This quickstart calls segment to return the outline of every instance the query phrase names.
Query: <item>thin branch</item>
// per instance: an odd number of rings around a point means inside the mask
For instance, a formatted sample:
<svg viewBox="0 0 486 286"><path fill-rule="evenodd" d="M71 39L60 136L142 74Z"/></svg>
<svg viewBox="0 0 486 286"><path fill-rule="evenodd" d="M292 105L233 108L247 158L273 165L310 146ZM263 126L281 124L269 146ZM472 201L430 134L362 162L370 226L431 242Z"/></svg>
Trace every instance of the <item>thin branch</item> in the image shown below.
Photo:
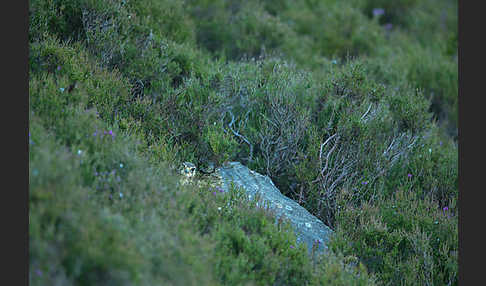
<svg viewBox="0 0 486 286"><path fill-rule="evenodd" d="M367 111L364 113L360 119L360 120L364 120L363 119L368 113L371 109L372 105L372 103L370 103L370 104Z"/></svg>
<svg viewBox="0 0 486 286"><path fill-rule="evenodd" d="M231 117L232 117L231 121L228 125L233 134L242 140L249 145L250 151L249 161L253 160L252 159L253 153L253 146L249 141L247 138L240 134L235 130L234 129L232 125L235 123L235 118L230 109L229 112Z"/></svg>
<svg viewBox="0 0 486 286"><path fill-rule="evenodd" d="M322 157L322 152L323 148L331 139L337 135L338 134L335 134L331 136L322 144L321 143L320 149L319 158L321 165L322 163L321 159Z"/></svg>

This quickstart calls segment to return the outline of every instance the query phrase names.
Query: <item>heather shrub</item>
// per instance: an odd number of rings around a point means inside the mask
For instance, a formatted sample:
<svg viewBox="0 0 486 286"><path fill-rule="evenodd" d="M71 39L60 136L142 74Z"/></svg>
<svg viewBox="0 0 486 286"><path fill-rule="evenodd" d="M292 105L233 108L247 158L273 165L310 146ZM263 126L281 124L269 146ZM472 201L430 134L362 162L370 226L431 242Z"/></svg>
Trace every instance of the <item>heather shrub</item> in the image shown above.
<svg viewBox="0 0 486 286"><path fill-rule="evenodd" d="M404 28L410 36L413 36L415 41L426 47L436 46L440 52L445 53L452 56L457 53L457 35L458 27L457 23L458 11L458 1L452 0L444 1L417 1L406 11L407 17L403 18L403 25L399 28Z"/></svg>
<svg viewBox="0 0 486 286"><path fill-rule="evenodd" d="M314 66L316 61L323 62L317 56L335 56L344 57L348 55L369 54L374 53L372 47L383 40L382 32L376 23L368 21L361 12L347 4L329 2L301 2L265 1L261 3L254 1L248 1L244 3L231 2L216 2L198 1L190 4L194 7L191 12L194 18L198 42L215 55L223 55L228 58L235 60L247 57L256 57L275 52L279 52L305 66Z"/></svg>
<svg viewBox="0 0 486 286"><path fill-rule="evenodd" d="M294 33L286 24L281 22L278 18L267 13L257 1L249 1L242 3L235 1L198 1L192 4L191 14L197 22L196 27L197 40L199 44L215 55L222 55L231 60L237 60L246 57L258 57L267 50L283 51L289 45Z"/></svg>
<svg viewBox="0 0 486 286"><path fill-rule="evenodd" d="M299 196L307 197L304 204L328 224L333 225L336 208L335 199L337 189L346 186L353 192L353 201L357 203L377 197L376 186L382 183L382 178L392 170L393 166L409 156L411 147L417 144L417 140L428 126L428 103L418 93L406 88L396 90L388 88L376 83L367 73L366 66L356 60L347 64L334 76L315 99L313 107L314 121L317 127L314 133L313 146L309 146L306 152L307 156L303 163L298 164L299 173L305 173L304 165L308 167L307 182L300 182L301 189Z"/></svg>
<svg viewBox="0 0 486 286"><path fill-rule="evenodd" d="M95 54L100 57L100 63L105 66L114 67L119 67L125 52L125 46L127 45L129 14L124 8L124 1L111 1L105 2L95 1L91 1L87 7L83 7L81 11L82 15L81 17L83 25L84 36L87 48L90 53Z"/></svg>
<svg viewBox="0 0 486 286"><path fill-rule="evenodd" d="M427 197L433 198L437 202L441 208L449 205L453 201L458 199L458 154L457 143L446 136L440 134L439 129L437 128L423 136L411 150L410 155L407 160L400 164L401 168L395 168L390 171L386 184L391 189L395 185L406 185L417 190L417 194L422 198Z"/></svg>
<svg viewBox="0 0 486 286"><path fill-rule="evenodd" d="M223 128L240 143L240 151L234 159L244 162L261 173L265 173L275 180L277 184L286 185L293 175L293 165L298 159L299 153L304 150L306 142L306 130L310 125L308 110L305 105L306 93L311 87L309 80L303 75L295 71L296 67L277 59L252 61L230 65L220 87L221 101L214 118L222 123Z"/></svg>
<svg viewBox="0 0 486 286"><path fill-rule="evenodd" d="M229 158L233 157L239 145L234 136L226 131L226 134L221 126L211 125L208 128L205 139L209 144L211 151L215 158L216 164L220 165L224 162L228 161Z"/></svg>
<svg viewBox="0 0 486 286"><path fill-rule="evenodd" d="M118 285L133 284L142 285L154 283L185 285L213 285L227 281L253 281L260 286L272 281L295 285L328 277L317 268L313 272L303 266L302 261L309 261L304 247L299 247L297 252L280 251L295 244L295 237L287 227L274 226L274 219L264 210L257 210L240 196L232 193L224 203L212 200L215 196L206 189L198 191L196 186L182 188L176 184L175 179L164 164L142 157L147 148L139 148L137 141L145 138L144 133L139 133L136 122L130 114L120 120L111 121L109 116L97 115L96 106L106 98L113 97L130 89L124 78L91 64L87 54L52 40L49 44L41 43L33 48L32 59L41 63L31 72L30 87L30 118L32 125L30 139L30 258L30 280L33 285L53 283L90 285L99 283ZM254 233L254 237L242 246L245 254L229 256L226 239L232 236L234 227ZM42 66L46 59L64 59L63 66L57 75L44 75ZM367 276L354 277L352 269L344 269L337 275L350 283L366 283ZM78 73L83 74L82 85L62 92L59 87L70 81ZM217 206L231 202L235 212L219 218ZM234 271L226 268L251 258L253 263ZM140 105L128 100L122 103L134 113ZM105 97L92 97L94 86L106 93ZM262 254L272 255L274 261L268 265ZM342 261L338 259L332 261L335 269L341 269ZM219 138L221 129L208 132ZM279 261L289 260L293 261L283 267ZM274 239L268 241L269 234L276 235ZM201 234L193 233L200 226ZM109 230L110 235L105 235L105 230ZM98 105L102 111L105 105Z"/></svg>
<svg viewBox="0 0 486 286"><path fill-rule="evenodd" d="M128 15L124 7L126 1L112 0L104 1L82 0L33 0L29 6L29 20L30 24L29 33L29 41L33 42L44 39L47 33L56 37L64 41L85 41L93 52L103 52L106 54L100 54L102 62L109 62L115 54L123 52L123 45L128 27Z"/></svg>
<svg viewBox="0 0 486 286"><path fill-rule="evenodd" d="M378 81L382 82L388 86L399 89L407 82L409 86L419 89L424 97L430 101L429 111L433 112L433 117L449 136L457 136L458 88L458 77L457 60L446 54L437 52L437 47L430 47L424 48L417 44L405 43L406 39L402 39L397 42L403 44L403 49L398 54L388 49L384 49L380 52L385 56L381 59L367 59L366 64L369 68L371 77ZM393 52L394 54L393 58L387 59Z"/></svg>
<svg viewBox="0 0 486 286"><path fill-rule="evenodd" d="M31 242L30 246L31 268L30 280L33 285L59 282L69 284L148 284L156 282L184 285L200 284L213 285L218 282L212 277L218 277L222 284L254 281L258 286L273 282L296 285L315 279L333 280L318 267L312 272L304 245L297 248L295 237L286 224L275 225L273 216L262 209L255 208L255 203L245 200L242 192L234 191L227 195L204 188L197 192L194 186L184 189L179 188L170 174L161 166L153 168L135 154L128 146L134 146L132 139L115 129L107 133L108 140L101 138L103 123L89 113L85 116L72 112L73 116L58 123L88 136L78 136L81 141L68 147L68 140L44 129L45 122L35 114L32 118L33 123L30 148L31 167L30 224ZM356 278L353 268L344 268L342 260L336 259L331 262L339 278L353 285L362 285L368 280L366 273ZM111 236L105 236L108 223ZM75 128L80 121L86 128ZM201 254L210 252L210 256L204 259ZM288 264L280 264L284 260L289 260ZM200 228L201 238L196 230Z"/></svg>
<svg viewBox="0 0 486 286"><path fill-rule="evenodd" d="M392 88L379 84L367 74L367 65L358 61L350 61L328 79L326 85L319 85L306 74L295 72L295 67L279 60L268 60L256 61L256 67L249 63L234 65L232 71L224 78L221 88L222 103L217 114L224 130L240 143L240 152L233 155L230 159L246 162L251 167L271 177L282 192L301 202L316 215L332 226L334 221L336 191L341 185L352 186L355 204L376 197L375 186L383 183L383 179L398 162L401 168L419 139L429 127L428 102L420 92L408 87Z"/></svg>
<svg viewBox="0 0 486 286"><path fill-rule="evenodd" d="M169 39L177 43L193 43L195 40L195 29L193 21L185 11L188 7L186 1L167 1L169 0L159 1L150 0L148 1L127 1L130 12L130 21L140 29L146 29L153 32L151 34L157 33L160 37Z"/></svg>
<svg viewBox="0 0 486 286"><path fill-rule="evenodd" d="M46 33L55 34L64 40L72 39L73 40L80 40L83 36L83 26L81 17L82 13L81 9L82 5L81 1L57 1L53 0L49 1L43 0L34 0L29 2L29 42L33 42L42 39Z"/></svg>
<svg viewBox="0 0 486 286"><path fill-rule="evenodd" d="M458 247L457 224L457 215L455 203L441 209L436 201L428 198L422 199L414 189L410 189L404 185L399 187L391 198L377 200L373 203L365 203L358 207L346 205L346 197L350 195L348 190L344 189L339 193L341 203L337 218L339 222L334 239L331 244L333 249L338 249L346 255L353 253L366 267L370 273L374 273L382 285L427 285L450 285L457 284L458 275L457 260Z"/></svg>
<svg viewBox="0 0 486 286"><path fill-rule="evenodd" d="M417 87L424 89L425 96L429 98L431 102L431 111L434 113L437 120L444 123L444 127L451 136L457 136L458 104L458 74L457 61L445 55L418 49L409 58L410 67L407 75L408 81L416 83Z"/></svg>
<svg viewBox="0 0 486 286"><path fill-rule="evenodd" d="M343 58L348 56L369 55L373 55L376 46L380 46L383 42L383 32L376 23L366 20L363 14L358 10L347 4L339 1L333 3L323 1L311 8L314 17L310 21L305 18L303 13L299 18L295 19L298 29L305 34L307 30L309 34L314 40L314 51L329 58L336 56Z"/></svg>
<svg viewBox="0 0 486 286"><path fill-rule="evenodd" d="M30 168L29 225L30 241L30 280L32 285L40 285L56 283L83 285L117 285L161 283L194 284L198 275L199 283L210 284L210 271L203 267L203 272L196 274L204 263L195 266L190 257L202 249L195 236L188 236L188 230L174 233L163 216L171 216L168 212L171 199L168 191L176 187L175 182L163 166L149 166L143 159L136 156L137 145L134 139L128 138L116 128L111 127L101 120L93 110L86 109L88 104L64 102L44 108L51 100L46 95L54 91L47 89L30 88L31 99ZM158 210L166 215L153 216L149 209ZM57 114L65 114L54 122L50 119ZM168 265L161 271L157 265ZM38 80L34 77L31 81L34 86ZM150 239L155 236L163 239ZM185 243L192 245L188 248Z"/></svg>
<svg viewBox="0 0 486 286"><path fill-rule="evenodd" d="M36 0L29 3L29 221L30 282L34 285L54 284L171 285L323 285L457 284L457 204L458 194L457 151L457 3L453 1L399 1L391 5L382 1L161 1ZM319 256L294 243L296 238L284 220L276 223L273 215L235 189L226 194L202 184L180 185L176 171L184 160L201 167L213 162L217 167L226 161L239 161L258 172L269 176L282 193L292 198L335 230L331 252Z"/></svg>
<svg viewBox="0 0 486 286"><path fill-rule="evenodd" d="M130 280L138 281L137 273L141 270L134 261L139 260L139 256L128 237L122 234L124 221L109 212L99 211L94 200L88 200L86 196L90 191L87 187L83 187L79 172L80 163L76 156L55 145L47 148L40 142L31 154L29 231L30 237L29 251L30 261L30 284L35 285L41 285L54 283L88 285L95 283L111 283L126 285ZM110 219L118 219L118 224L108 223ZM83 208L92 209L88 213ZM38 133L31 134L37 138ZM109 235L105 235L105 231L109 231Z"/></svg>
<svg viewBox="0 0 486 286"><path fill-rule="evenodd" d="M68 47L52 37L41 43L34 43L31 47L30 57L31 69L34 75L45 69L50 71L47 76L52 78L53 85L48 88L55 93L46 93L45 95L53 98L42 101L48 104L60 103L65 104L81 100L87 101L88 106L96 108L100 117L112 124L117 122L123 130L130 128L132 132L143 134L143 141L152 142L156 140L156 136L172 127L166 123L166 116L172 116L168 100L174 97L168 96L164 98L162 104L153 104L153 99L149 97L132 97L134 92L127 78L120 78L123 72L108 72L107 68L98 66L88 59L89 56L78 47ZM64 77L61 86L56 87L60 77ZM191 121L182 121L188 126L194 126ZM89 77L87 73L95 71L95 77ZM187 114L197 115L187 110ZM41 86L34 86L31 88L41 88ZM82 56L76 56L78 52ZM39 104L35 101L31 104Z"/></svg>
<svg viewBox="0 0 486 286"><path fill-rule="evenodd" d="M330 253L311 259L308 255L306 247L301 244L296 244L295 236L287 222L283 220L276 221L273 213L268 211L261 205L257 204L258 198L248 199L242 190L232 188L229 193L221 193L218 189L208 188L203 188L200 194L204 203L197 204L193 201L187 202L187 212L199 214L195 217L201 233L215 238L216 243L215 260L216 272L222 284L267 285L271 284L284 285L320 285L326 282L330 285L374 285L374 281L366 272L362 266L348 264L347 259L334 253Z"/></svg>
<svg viewBox="0 0 486 286"><path fill-rule="evenodd" d="M126 285L137 284L144 285L156 282L182 285L195 284L215 285L211 281L210 270L202 257L198 258L199 263L194 263L193 255L199 256L205 247L197 236L190 235L188 230L176 230L165 217L172 217L172 222L180 221L168 207L175 198L167 193L175 187L175 182L167 172L149 167L140 159L133 157L133 150L128 150L124 136L119 136L106 142L97 142L95 150L83 149L85 142L69 147L53 133L36 124L32 130L31 137L33 142L30 146L30 176L29 223L30 281L32 285L42 285L52 283L62 283L68 285ZM92 137L88 130L78 129L78 133L88 133L83 141L99 140ZM75 121L66 121L65 125L71 125ZM76 120L89 121L93 118L81 119ZM36 117L34 122L43 120Z"/></svg>
<svg viewBox="0 0 486 286"><path fill-rule="evenodd" d="M400 0L392 2L388 1L380 0L359 0L353 1L357 6L361 8L364 14L371 18L379 18L380 23L391 23L395 25L400 25L405 26L408 24L409 18L414 14L410 12L417 6L420 1L414 0ZM383 9L383 11L379 11L376 9Z"/></svg>

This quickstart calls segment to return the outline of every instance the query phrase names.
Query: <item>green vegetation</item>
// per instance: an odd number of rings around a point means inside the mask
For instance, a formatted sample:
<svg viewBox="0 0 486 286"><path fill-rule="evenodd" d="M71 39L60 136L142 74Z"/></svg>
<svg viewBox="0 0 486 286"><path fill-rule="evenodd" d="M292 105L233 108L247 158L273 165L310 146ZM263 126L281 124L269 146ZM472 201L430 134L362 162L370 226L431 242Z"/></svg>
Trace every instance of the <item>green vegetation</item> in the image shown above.
<svg viewBox="0 0 486 286"><path fill-rule="evenodd" d="M417 0L383 1L373 0L325 1L252 0L248 1L164 0L33 0L29 2L29 222L30 284L37 285L458 285L457 253L458 249L457 206L458 192L457 151L457 1ZM180 185L177 168L186 160L202 167L211 162L239 161L258 172L270 176L278 188L335 230L328 253L316 258L295 242L295 236L286 222L275 224L273 214L248 201L237 188L226 195L203 185Z"/></svg>

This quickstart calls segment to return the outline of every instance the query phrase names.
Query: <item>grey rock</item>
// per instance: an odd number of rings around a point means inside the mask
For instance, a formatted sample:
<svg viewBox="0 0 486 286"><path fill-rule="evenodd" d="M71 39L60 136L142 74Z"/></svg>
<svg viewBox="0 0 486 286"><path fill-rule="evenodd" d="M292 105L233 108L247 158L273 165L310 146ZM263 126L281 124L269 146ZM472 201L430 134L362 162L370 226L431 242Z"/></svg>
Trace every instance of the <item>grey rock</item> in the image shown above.
<svg viewBox="0 0 486 286"><path fill-rule="evenodd" d="M289 198L283 195L273 183L270 178L253 171L238 162L228 162L215 171L221 177L222 183L222 187L225 192L229 191L231 183L245 191L249 199L253 199L259 193L260 199L259 203L264 205L275 211L276 217L276 223L281 216L288 219L296 234L298 243L305 243L310 254L312 252L312 248L316 247L318 253L327 250L330 235L333 231L316 217L310 213L296 202Z"/></svg>

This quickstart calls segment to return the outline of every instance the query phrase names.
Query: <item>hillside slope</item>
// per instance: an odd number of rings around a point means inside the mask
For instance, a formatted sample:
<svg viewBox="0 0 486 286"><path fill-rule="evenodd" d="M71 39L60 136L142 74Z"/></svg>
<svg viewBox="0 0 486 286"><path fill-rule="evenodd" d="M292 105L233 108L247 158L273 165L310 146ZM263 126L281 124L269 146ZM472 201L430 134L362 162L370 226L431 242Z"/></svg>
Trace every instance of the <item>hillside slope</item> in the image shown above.
<svg viewBox="0 0 486 286"><path fill-rule="evenodd" d="M32 0L29 4L29 275L31 285L450 285L457 285L458 232L457 227L457 1L399 0L393 6L382 0L269 1L63 0ZM329 253L313 261L304 247L297 246L289 224L273 225L273 215L257 207L237 190L224 195L206 187L179 184L178 166L187 160L202 168L213 162L217 167L228 161L239 161L255 171L269 176L283 194L296 201L334 230ZM219 212L219 206L231 204L231 212Z"/></svg>

